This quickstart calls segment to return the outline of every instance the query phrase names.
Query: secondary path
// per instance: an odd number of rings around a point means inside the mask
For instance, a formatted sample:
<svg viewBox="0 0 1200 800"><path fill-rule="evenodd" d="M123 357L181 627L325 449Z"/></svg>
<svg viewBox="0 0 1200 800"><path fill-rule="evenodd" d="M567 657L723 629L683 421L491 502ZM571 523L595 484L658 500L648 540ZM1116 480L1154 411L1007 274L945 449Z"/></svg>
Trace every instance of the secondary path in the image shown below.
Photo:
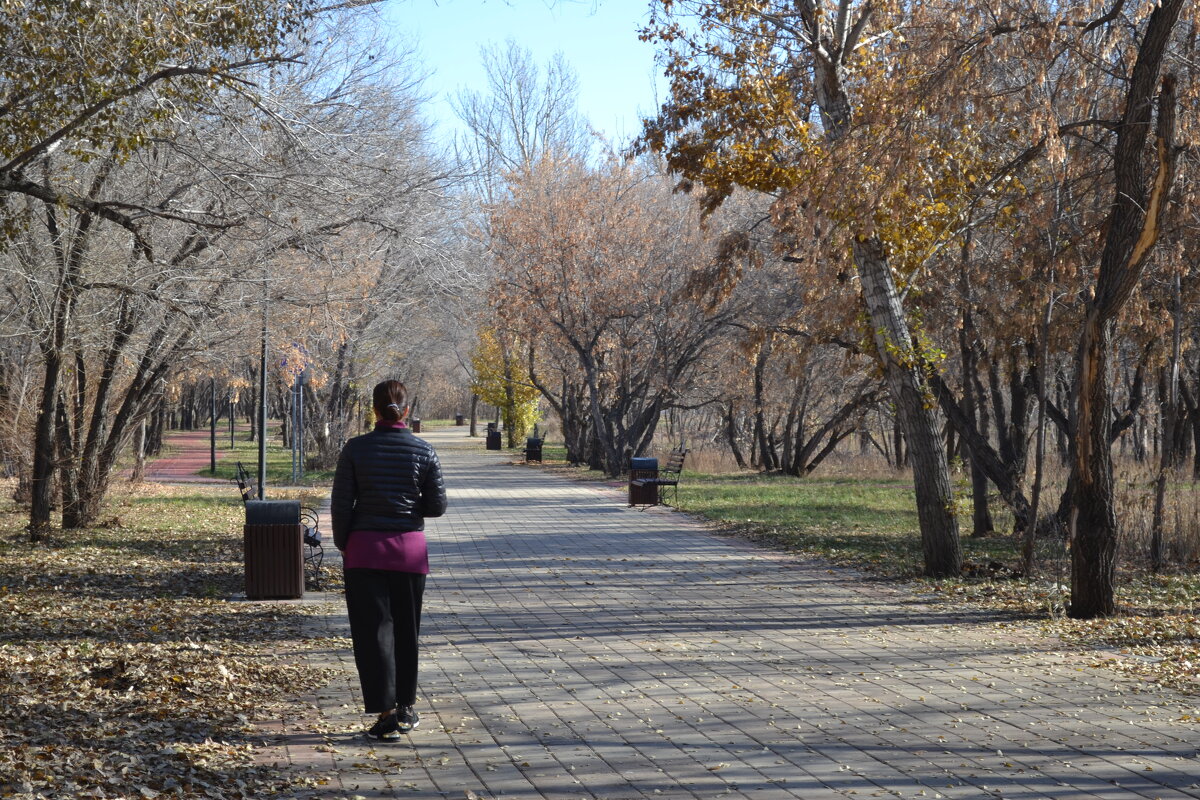
<svg viewBox="0 0 1200 800"><path fill-rule="evenodd" d="M143 478L149 482L172 483L228 483L228 481L205 474L196 474L202 471L207 472L211 465L211 434L209 429L167 433L166 444L170 451L169 455L147 459ZM218 437L217 460L221 462L228 454L228 438L226 433L224 440ZM121 474L125 479L131 475L131 469L124 469Z"/></svg>
<svg viewBox="0 0 1200 800"><path fill-rule="evenodd" d="M400 745L373 745L359 736L364 724L340 597L311 596L313 634L334 637L310 659L335 669L333 681L311 696L320 718L302 710L274 726L280 744L267 758L312 771L318 797L525 798L831 798L844 797L1167 798L1200 797L1200 733L1179 696L1147 691L1129 679L1090 666L1033 635L1032 624L1005 624L985 615L916 599L908 592L715 535L680 513L627 510L612 489L577 484L518 467L453 427L425 435L441 452L452 502L448 515L429 524L433 569L426 598L420 728Z"/></svg>

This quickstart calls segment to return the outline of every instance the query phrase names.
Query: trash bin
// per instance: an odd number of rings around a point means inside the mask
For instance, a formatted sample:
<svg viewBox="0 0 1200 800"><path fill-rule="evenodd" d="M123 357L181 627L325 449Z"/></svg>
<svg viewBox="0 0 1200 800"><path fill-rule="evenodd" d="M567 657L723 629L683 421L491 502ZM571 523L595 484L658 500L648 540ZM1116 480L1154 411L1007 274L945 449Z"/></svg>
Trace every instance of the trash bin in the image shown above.
<svg viewBox="0 0 1200 800"><path fill-rule="evenodd" d="M411 421L411 429L413 433L421 433L421 420L418 418L413 418Z"/></svg>
<svg viewBox="0 0 1200 800"><path fill-rule="evenodd" d="M489 428L486 435L486 450L502 450L502 444L501 433L493 428Z"/></svg>
<svg viewBox="0 0 1200 800"><path fill-rule="evenodd" d="M658 462L657 458L640 457L630 458L629 493L629 506L646 505L656 505L658 501L658 486L653 484L645 485L635 485L634 481L640 479L653 479L658 477Z"/></svg>
<svg viewBox="0 0 1200 800"><path fill-rule="evenodd" d="M245 591L247 599L297 599L303 597L304 583L303 532L301 523L299 502L292 500L252 500L245 503L246 520L244 530Z"/></svg>
<svg viewBox="0 0 1200 800"><path fill-rule="evenodd" d="M466 423L464 415L458 413L455 417L455 426L465 426Z"/></svg>
<svg viewBox="0 0 1200 800"><path fill-rule="evenodd" d="M525 454L525 458L526 462L536 461L540 463L542 460L542 447L543 439L534 437L528 437L526 441Z"/></svg>

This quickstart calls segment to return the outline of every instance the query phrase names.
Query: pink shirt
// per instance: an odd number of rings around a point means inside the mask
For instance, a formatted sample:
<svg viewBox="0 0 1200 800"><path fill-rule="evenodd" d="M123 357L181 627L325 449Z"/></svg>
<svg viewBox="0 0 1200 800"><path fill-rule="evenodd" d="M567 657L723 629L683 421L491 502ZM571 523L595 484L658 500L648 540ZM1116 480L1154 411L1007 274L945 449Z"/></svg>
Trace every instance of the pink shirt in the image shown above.
<svg viewBox="0 0 1200 800"><path fill-rule="evenodd" d="M399 532L395 531L365 531L355 530L350 535L348 545L343 555L344 567L376 569L423 574L429 574L427 543L424 531Z"/></svg>
<svg viewBox="0 0 1200 800"><path fill-rule="evenodd" d="M424 574L429 574L427 543L424 531L376 531L354 530L350 535L343 557L345 568L364 568ZM408 427L403 423L379 422L376 427L401 428Z"/></svg>

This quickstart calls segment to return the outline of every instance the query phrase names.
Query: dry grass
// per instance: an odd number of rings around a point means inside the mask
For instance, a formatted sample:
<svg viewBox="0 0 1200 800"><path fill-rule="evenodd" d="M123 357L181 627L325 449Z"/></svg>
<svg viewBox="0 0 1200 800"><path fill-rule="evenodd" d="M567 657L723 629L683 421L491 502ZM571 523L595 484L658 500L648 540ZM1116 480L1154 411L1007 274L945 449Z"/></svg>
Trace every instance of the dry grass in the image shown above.
<svg viewBox="0 0 1200 800"><path fill-rule="evenodd" d="M291 697L326 680L320 672L279 653L301 651L300 622L305 607L283 603L251 603L234 599L242 587L241 506L235 492L225 486L120 486L114 491L100 525L90 529L56 532L49 543L30 545L24 532L25 514L8 501L12 486L0 485L0 651L0 797L152 798L157 796L247 798L295 795L297 777L255 763L255 752L265 744L254 721L278 716Z"/></svg>

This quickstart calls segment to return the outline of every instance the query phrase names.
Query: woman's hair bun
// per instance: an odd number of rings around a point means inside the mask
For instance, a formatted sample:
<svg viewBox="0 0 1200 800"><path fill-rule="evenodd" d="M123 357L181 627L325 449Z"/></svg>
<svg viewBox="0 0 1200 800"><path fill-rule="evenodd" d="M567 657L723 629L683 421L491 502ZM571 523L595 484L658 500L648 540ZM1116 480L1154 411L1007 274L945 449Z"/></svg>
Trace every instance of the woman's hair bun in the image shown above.
<svg viewBox="0 0 1200 800"><path fill-rule="evenodd" d="M375 385L373 392L373 406L377 415L381 420L396 421L400 420L408 403L407 390L404 384L395 380L388 380Z"/></svg>

